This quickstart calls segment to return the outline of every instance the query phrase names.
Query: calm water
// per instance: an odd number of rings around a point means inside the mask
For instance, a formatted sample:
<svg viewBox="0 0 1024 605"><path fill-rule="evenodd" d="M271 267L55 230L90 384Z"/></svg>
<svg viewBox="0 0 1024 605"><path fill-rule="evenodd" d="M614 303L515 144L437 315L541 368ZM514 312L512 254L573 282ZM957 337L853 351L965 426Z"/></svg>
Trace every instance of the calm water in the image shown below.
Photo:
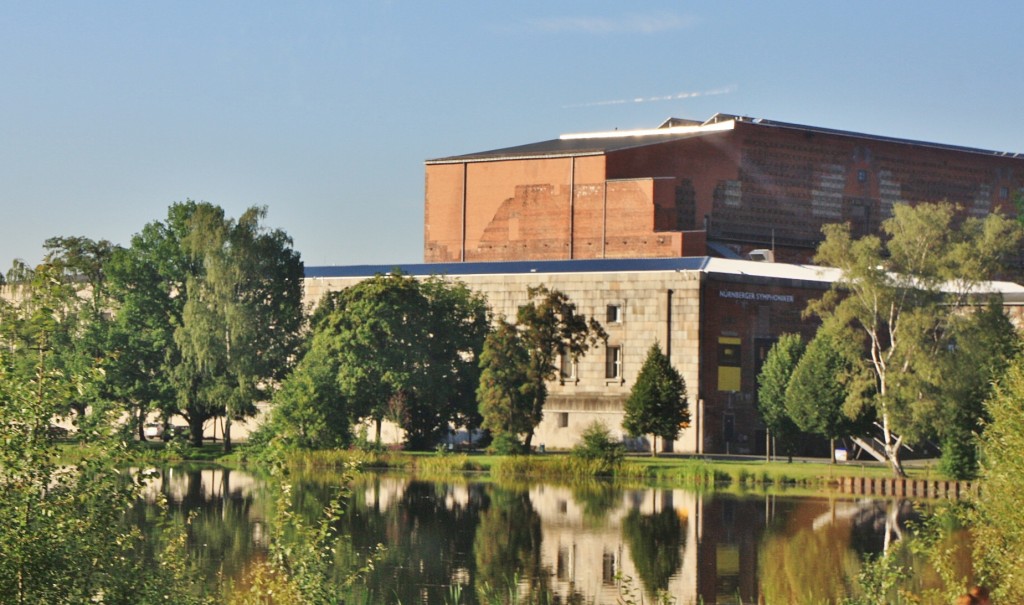
<svg viewBox="0 0 1024 605"><path fill-rule="evenodd" d="M388 549L365 583L373 603L442 603L454 582L465 586L462 603L477 603L477 589L485 585L503 587L518 580L520 594L545 592L553 603L617 603L624 578L648 600L657 589L666 589L679 604L827 602L842 596L858 570L862 553L881 552L887 540L899 540L913 511L909 502L869 499L701 494L681 489L618 489L599 482L571 488L544 484L501 485L470 480L453 483L432 482L399 475L368 475L355 482L341 523L356 556L370 552L378 542ZM264 554L275 489L246 472L213 469L169 468L150 486L149 501L136 512L151 525L163 513L181 518L194 514L191 531L193 553L214 577L237 578L248 562ZM293 480L297 511L313 515L326 501L330 478ZM164 513L150 503L162 492L170 505Z"/></svg>

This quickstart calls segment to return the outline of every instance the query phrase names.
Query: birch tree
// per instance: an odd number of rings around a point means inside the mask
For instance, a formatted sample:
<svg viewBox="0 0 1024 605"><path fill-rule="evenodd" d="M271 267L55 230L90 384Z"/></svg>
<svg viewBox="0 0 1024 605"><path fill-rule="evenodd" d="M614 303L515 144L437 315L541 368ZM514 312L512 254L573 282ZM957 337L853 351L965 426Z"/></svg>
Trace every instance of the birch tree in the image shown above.
<svg viewBox="0 0 1024 605"><path fill-rule="evenodd" d="M898 203L882 226L883 236L870 235L853 240L849 224L833 224L823 227L825 238L815 255L815 263L841 269L841 277L823 298L810 304L808 312L860 331L868 339L863 355L874 376L875 390L864 402L875 411L878 431L871 438L858 438L856 442L877 459L888 463L895 475L904 475L901 459L902 448L923 438L930 428L914 421L917 406L928 403L929 395L924 368L932 352L949 347L949 319L987 297L982 283L996 275L1006 255L1015 250L1021 234L1017 224L997 214L961 220L953 206L944 202L911 206Z"/></svg>

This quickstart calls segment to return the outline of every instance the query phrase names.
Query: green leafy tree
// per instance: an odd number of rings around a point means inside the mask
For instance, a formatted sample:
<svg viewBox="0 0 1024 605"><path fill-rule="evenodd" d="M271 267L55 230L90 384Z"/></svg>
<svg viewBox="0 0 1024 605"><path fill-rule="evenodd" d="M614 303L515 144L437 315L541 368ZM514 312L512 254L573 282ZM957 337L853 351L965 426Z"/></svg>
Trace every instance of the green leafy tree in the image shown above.
<svg viewBox="0 0 1024 605"><path fill-rule="evenodd" d="M165 420L178 412L178 394L173 379L174 369L181 364L181 355L174 338L175 328L182 324L183 308L187 298L186 281L190 275L198 275L202 267L187 254L182 242L188 231L189 218L198 205L191 201L170 206L165 221L153 221L132 237L130 247L115 251L105 268L113 301L113 325L110 333L107 377L113 398L121 402L136 421L137 431L141 437L148 413L158 410ZM183 397L186 409L189 402Z"/></svg>
<svg viewBox="0 0 1024 605"><path fill-rule="evenodd" d="M532 387L533 402L529 420L531 424L525 439L525 448L530 449L535 427L542 421L544 405L548 394L546 383L556 377L558 370L556 363L560 354L569 356L574 363L600 342L607 340L607 335L599 322L580 313L575 305L565 293L540 286L528 288L529 303L518 307L516 325L529 355L529 377Z"/></svg>
<svg viewBox="0 0 1024 605"><path fill-rule="evenodd" d="M799 334L783 334L769 351L758 377L758 392L757 405L767 428L773 439L781 443L782 448L791 461L794 453L799 429L790 417L786 408L786 391L793 373L807 346Z"/></svg>
<svg viewBox="0 0 1024 605"><path fill-rule="evenodd" d="M677 438L681 430L690 421L685 381L661 350L659 344L655 343L650 349L625 405L625 418L622 425L632 435L637 436L651 434L654 438L651 445L651 456L657 456L656 439L673 440Z"/></svg>
<svg viewBox="0 0 1024 605"><path fill-rule="evenodd" d="M532 412L535 399L533 392L535 384L530 378L530 357L517 328L502 318L498 320L496 327L486 338L480 358L481 373L476 397L483 418L482 427L490 431L494 439L493 447L505 453L521 452L521 438L533 429Z"/></svg>
<svg viewBox="0 0 1024 605"><path fill-rule="evenodd" d="M7 316L2 328L11 346L11 371L25 379L34 375L37 362L35 350L45 348L47 369L70 375L85 375L93 369L97 360L103 358L110 324L104 276L102 266L113 248L108 242L93 242L84 238L52 238L44 244L48 251L42 263L33 269L18 261L8 274L9 290L18 303L18 311ZM107 405L102 383L96 382L63 400L64 412L74 412L73 418L85 431L83 435L91 435L90 411ZM45 335L43 343L37 338Z"/></svg>
<svg viewBox="0 0 1024 605"><path fill-rule="evenodd" d="M51 423L72 413L69 403L83 392L102 393L102 358L80 374L76 368L53 363L60 356L54 346L63 329L60 302L66 292L58 269L46 263L17 281L28 290L14 301L1 304L0 331L0 553L0 602L16 604L165 602L198 603L179 594L178 585L164 583L172 574L169 569L147 567L144 541L139 531L124 522L126 513L141 497L141 476L123 473L127 462L113 414L106 414L91 427L89 455L76 464L60 457ZM31 373L21 371L28 359L32 359Z"/></svg>
<svg viewBox="0 0 1024 605"><path fill-rule="evenodd" d="M807 347L795 368L785 394L786 411L799 429L826 437L830 440L831 458L835 464L835 440L849 435L855 428L850 416L846 411L849 400L856 401L857 390L862 374L858 372L856 342L826 327L820 330ZM852 341L855 347L845 346Z"/></svg>
<svg viewBox="0 0 1024 605"><path fill-rule="evenodd" d="M259 428L250 441L269 441L278 444L284 449L325 449L345 446L350 442L352 419L350 410L346 400L341 394L337 381L338 362L323 341L327 339L315 337L310 349L275 394L273 407L267 423Z"/></svg>
<svg viewBox="0 0 1024 605"><path fill-rule="evenodd" d="M826 225L823 230L825 237L815 256L816 263L841 269L841 276L827 295L810 306L808 310L827 321L832 320L860 331L867 339L864 358L874 374L875 392L866 402L874 409L880 426L879 446L863 438L857 441L865 451L888 463L895 474L904 475L900 457L902 446L925 438L933 428L917 423L914 408L928 404L927 372L921 372L921 365L934 357L933 353L949 345L945 337L950 318L984 296L978 285L995 275L1007 254L1015 249L1021 232L1018 224L995 213L982 219L968 218L959 223L952 204L894 205L893 215L881 225L885 238L872 235L853 240L849 224Z"/></svg>
<svg viewBox="0 0 1024 605"><path fill-rule="evenodd" d="M182 323L175 331L175 340L182 354L182 363L179 367L180 382L194 395L189 414L197 416L224 416L224 450L231 449L231 421L254 415L256 401L269 399L270 390L284 375L297 348L302 320L302 284L303 266L298 254L291 247L291 239L280 230L268 230L261 225L266 213L266 208L251 207L236 220L225 218L223 210L208 204L200 204L190 218L188 235L181 241L193 261L202 263L203 271L186 278L187 299L182 309ZM202 437L200 426L192 426L194 442L198 444Z"/></svg>
<svg viewBox="0 0 1024 605"><path fill-rule="evenodd" d="M314 334L324 334L325 344L337 361L337 378L341 396L347 401L353 418L370 419L376 426L376 439L379 444L382 421L393 420L406 431L406 445L413 449L431 448L443 437L451 424L479 424L479 419L473 413L474 391L478 378L478 360L489 323L487 306L483 297L470 291L464 284L433 278L421 281L399 273L373 277L328 297L312 319Z"/></svg>
<svg viewBox="0 0 1024 605"><path fill-rule="evenodd" d="M977 450L977 436L982 433L988 418L983 402L991 396L993 386L1005 372L1011 360L1019 354L1021 347L1020 335L1005 313L1001 301L993 300L990 304L966 311L951 318L944 338L949 344L937 350L927 362L918 364L929 372L925 385L931 387L925 400L933 404L915 406L915 422L925 426L932 426L941 448L940 468L945 474L960 479L974 479L978 469Z"/></svg>
<svg viewBox="0 0 1024 605"><path fill-rule="evenodd" d="M133 238L131 247L114 255L107 270L116 306L117 328L112 338L114 389L141 417L151 401L166 415L181 413L189 423L193 444L201 444L205 422L225 415L225 449L230 449L230 421L252 414L255 401L266 400L289 368L298 343L302 317L302 263L285 232L264 228L265 208L250 208L237 220L226 218L222 209L211 204L188 201L170 206L166 222L152 222Z"/></svg>
<svg viewBox="0 0 1024 605"><path fill-rule="evenodd" d="M981 476L984 488L983 497L978 499L974 527L974 544L976 563L981 583L993 587L993 601L999 603L1013 603L1024 602L1024 574L1019 573L1024 567L1024 511L1021 506L1024 496L1024 484L1020 481L1024 472L1024 358L1017 357L1011 363L1005 375L986 404L991 420L981 438Z"/></svg>

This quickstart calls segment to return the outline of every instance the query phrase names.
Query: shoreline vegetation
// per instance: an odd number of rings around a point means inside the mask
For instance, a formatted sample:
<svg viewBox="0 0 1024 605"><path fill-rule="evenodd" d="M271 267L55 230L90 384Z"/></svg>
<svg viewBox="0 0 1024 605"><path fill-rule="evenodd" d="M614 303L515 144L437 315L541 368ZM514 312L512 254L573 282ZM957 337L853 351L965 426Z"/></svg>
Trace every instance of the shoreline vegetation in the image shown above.
<svg viewBox="0 0 1024 605"><path fill-rule="evenodd" d="M470 474L496 480L540 480L562 483L600 479L631 484L704 489L780 489L810 492L836 492L844 480L880 480L893 478L888 468L876 462L858 460L831 464L826 460L806 459L768 461L754 457L726 457L672 454L656 456L628 455L615 462L577 457L570 452L551 452L527 455L494 455L481 452L424 452L347 449L291 451L274 462L298 473L314 471L393 471L435 476ZM253 457L244 446L226 456L218 444L206 444L202 448L170 449L158 443L145 443L138 451L142 462L196 462L258 470L272 462ZM930 481L954 481L939 471L937 460L920 460L907 465L907 480ZM63 456L74 458L82 454L78 445L68 444Z"/></svg>

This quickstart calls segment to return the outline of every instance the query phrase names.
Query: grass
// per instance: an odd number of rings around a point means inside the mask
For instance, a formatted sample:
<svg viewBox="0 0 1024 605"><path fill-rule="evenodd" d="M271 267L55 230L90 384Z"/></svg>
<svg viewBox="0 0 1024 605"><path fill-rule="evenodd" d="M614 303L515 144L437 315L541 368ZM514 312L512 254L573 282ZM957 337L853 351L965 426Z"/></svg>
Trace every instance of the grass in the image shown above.
<svg viewBox="0 0 1024 605"><path fill-rule="evenodd" d="M844 477L887 478L893 476L886 466L873 462L859 461L831 464L826 461L768 461L753 458L725 459L680 455L645 456L629 455L621 464L611 467L593 461L581 460L565 453L551 453L528 456L499 456L482 453L420 452L342 450L296 451L286 460L289 466L299 471L322 469L400 470L433 476L473 473L484 474L496 480L524 479L569 482L607 476L619 481L702 488L760 489L769 487L825 489ZM232 466L245 465L244 445L231 454L224 455L222 443L204 443L201 448L174 446L152 441L133 444L140 462L154 463L188 461L215 462ZM932 464L919 462L908 465L906 470L910 479L946 479ZM89 445L72 442L62 443L62 457L72 461L89 455Z"/></svg>
<svg viewBox="0 0 1024 605"><path fill-rule="evenodd" d="M349 450L297 453L289 462L301 468L329 468L349 464L361 469L381 469L402 470L435 476L471 472L484 474L499 481L544 479L549 481L570 482L604 476L620 481L703 488L731 487L736 489L789 488L827 489L844 477L888 478L892 476L888 468L879 464L854 462L833 465L826 462L770 462L755 459L729 460L687 456L629 456L620 465L610 468L594 461L581 460L567 454L560 453L526 456L500 456L470 453L420 452L389 452L370 454ZM911 479L945 479L929 464L919 464L906 469Z"/></svg>

